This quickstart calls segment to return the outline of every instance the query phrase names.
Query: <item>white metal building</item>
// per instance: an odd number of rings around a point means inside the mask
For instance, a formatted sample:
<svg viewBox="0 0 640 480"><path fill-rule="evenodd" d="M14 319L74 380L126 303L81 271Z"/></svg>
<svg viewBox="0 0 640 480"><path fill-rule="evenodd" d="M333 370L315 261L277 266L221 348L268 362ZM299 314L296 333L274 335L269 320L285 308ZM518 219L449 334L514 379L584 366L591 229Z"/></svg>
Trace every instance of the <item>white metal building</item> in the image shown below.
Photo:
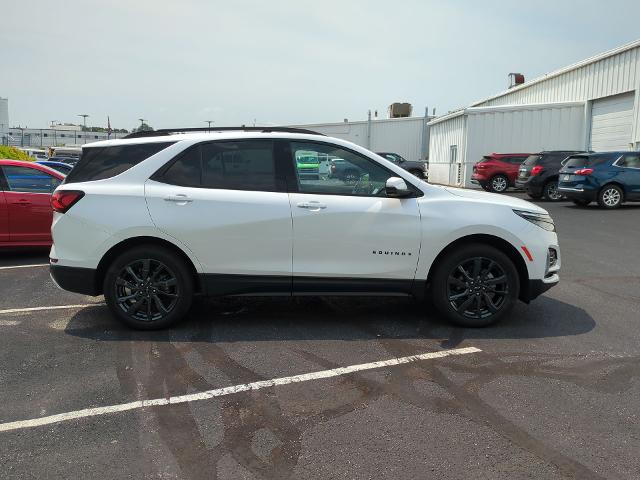
<svg viewBox="0 0 640 480"><path fill-rule="evenodd" d="M598 151L640 149L640 40L639 40L549 74L473 104L469 107L437 118L430 122L430 181L445 184L469 186L473 165L485 155L493 152L504 153L524 153L558 149L581 149Z"/></svg>
<svg viewBox="0 0 640 480"><path fill-rule="evenodd" d="M407 117L409 118L375 119L360 121L299 125L294 126L315 131L330 136L350 141L370 150L378 152L393 152L399 154L408 160L423 160L429 157L429 128L428 123L433 117Z"/></svg>

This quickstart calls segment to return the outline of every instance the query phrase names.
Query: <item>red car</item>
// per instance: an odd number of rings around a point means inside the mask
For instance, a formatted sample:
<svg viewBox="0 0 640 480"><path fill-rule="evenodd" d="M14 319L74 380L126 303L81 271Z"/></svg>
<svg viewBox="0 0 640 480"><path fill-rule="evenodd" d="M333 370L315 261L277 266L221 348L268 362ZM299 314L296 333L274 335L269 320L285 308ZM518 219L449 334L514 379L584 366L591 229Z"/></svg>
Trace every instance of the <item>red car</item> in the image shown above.
<svg viewBox="0 0 640 480"><path fill-rule="evenodd" d="M50 204L51 194L64 179L64 175L50 168L32 162L0 159L0 248L7 247L39 246L43 247L50 246L52 242L50 230L52 221L52 208Z"/></svg>
<svg viewBox="0 0 640 480"><path fill-rule="evenodd" d="M482 160L474 165L473 170L472 181L481 185L484 190L499 193L503 193L510 187L514 187L519 167L530 154L526 153L517 153L503 154L493 153L489 155L484 156Z"/></svg>

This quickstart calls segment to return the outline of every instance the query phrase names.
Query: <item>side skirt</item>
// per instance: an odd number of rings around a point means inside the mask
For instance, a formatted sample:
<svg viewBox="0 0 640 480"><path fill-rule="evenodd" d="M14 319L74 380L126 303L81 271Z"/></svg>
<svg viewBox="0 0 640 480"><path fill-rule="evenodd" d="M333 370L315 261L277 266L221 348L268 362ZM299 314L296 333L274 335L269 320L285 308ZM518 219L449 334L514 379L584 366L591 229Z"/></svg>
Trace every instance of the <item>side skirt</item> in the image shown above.
<svg viewBox="0 0 640 480"><path fill-rule="evenodd" d="M213 296L338 296L346 295L351 296L377 295L390 296L413 296L419 298L424 297L424 282L400 279L321 277L235 275L230 274L201 274L200 279L205 294Z"/></svg>

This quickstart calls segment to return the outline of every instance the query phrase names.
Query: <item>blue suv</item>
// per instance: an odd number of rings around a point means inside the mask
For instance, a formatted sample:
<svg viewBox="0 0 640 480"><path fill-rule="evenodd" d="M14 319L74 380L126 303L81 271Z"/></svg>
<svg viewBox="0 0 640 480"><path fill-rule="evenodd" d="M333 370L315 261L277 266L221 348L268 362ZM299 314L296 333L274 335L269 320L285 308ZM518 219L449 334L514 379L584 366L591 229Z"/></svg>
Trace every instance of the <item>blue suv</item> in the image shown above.
<svg viewBox="0 0 640 480"><path fill-rule="evenodd" d="M618 151L620 152L606 152L586 154L574 154L565 160L559 174L558 191L578 205L585 206L596 200L601 207L609 209L617 208L625 201L640 201L640 152Z"/></svg>

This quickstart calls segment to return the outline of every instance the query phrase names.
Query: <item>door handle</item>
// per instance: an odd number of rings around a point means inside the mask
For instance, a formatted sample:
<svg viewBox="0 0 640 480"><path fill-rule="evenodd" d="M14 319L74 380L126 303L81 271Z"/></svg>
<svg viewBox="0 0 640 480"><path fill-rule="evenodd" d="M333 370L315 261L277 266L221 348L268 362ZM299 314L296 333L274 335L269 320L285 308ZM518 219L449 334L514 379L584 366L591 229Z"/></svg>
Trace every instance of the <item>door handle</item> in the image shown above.
<svg viewBox="0 0 640 480"><path fill-rule="evenodd" d="M327 206L326 205L319 202L313 201L309 201L311 202L301 202L297 204L298 208L303 208L311 210L319 210L327 208Z"/></svg>
<svg viewBox="0 0 640 480"><path fill-rule="evenodd" d="M33 203L30 201L25 199L21 199L14 202L13 201L14 205L18 205L25 206L30 205Z"/></svg>
<svg viewBox="0 0 640 480"><path fill-rule="evenodd" d="M164 198L165 201L178 203L179 204L184 204L188 203L193 202L193 199L189 198L187 195L183 194L178 194L174 195L169 195L165 197Z"/></svg>

